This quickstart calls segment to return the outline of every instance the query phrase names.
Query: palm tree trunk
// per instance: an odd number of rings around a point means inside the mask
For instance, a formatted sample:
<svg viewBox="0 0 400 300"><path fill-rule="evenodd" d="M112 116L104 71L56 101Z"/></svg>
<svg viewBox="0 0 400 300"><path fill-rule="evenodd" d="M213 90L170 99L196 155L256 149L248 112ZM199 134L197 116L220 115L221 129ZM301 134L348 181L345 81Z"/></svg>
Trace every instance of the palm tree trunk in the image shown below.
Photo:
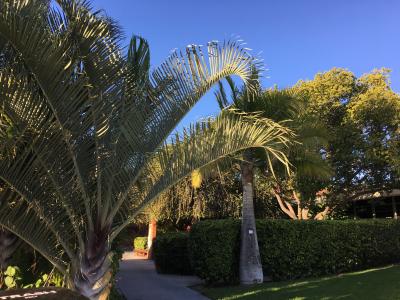
<svg viewBox="0 0 400 300"><path fill-rule="evenodd" d="M81 266L81 270L75 274L75 278L73 279L74 289L84 296L91 300L104 300L108 299L111 287L110 284L110 280L112 276L111 267L111 262L108 258L104 258L104 260L100 267L94 266Z"/></svg>
<svg viewBox="0 0 400 300"><path fill-rule="evenodd" d="M241 165L241 171L243 190L243 206L242 211L241 234L240 263L239 265L240 283L245 284L263 283L263 273L257 237L253 201L253 190L254 192L253 183L253 166L251 153L247 150L244 155L244 160Z"/></svg>
<svg viewBox="0 0 400 300"><path fill-rule="evenodd" d="M72 278L73 288L91 300L104 300L108 299L111 287L112 269L111 267L112 263L113 253L110 249L108 244L109 228L105 228L95 227L96 229L88 234L88 238L84 254L80 261L78 266L74 272L74 277Z"/></svg>
<svg viewBox="0 0 400 300"><path fill-rule="evenodd" d="M4 228L0 227L0 271L4 270L7 268L9 261L10 260L18 245L18 238L10 232Z"/></svg>

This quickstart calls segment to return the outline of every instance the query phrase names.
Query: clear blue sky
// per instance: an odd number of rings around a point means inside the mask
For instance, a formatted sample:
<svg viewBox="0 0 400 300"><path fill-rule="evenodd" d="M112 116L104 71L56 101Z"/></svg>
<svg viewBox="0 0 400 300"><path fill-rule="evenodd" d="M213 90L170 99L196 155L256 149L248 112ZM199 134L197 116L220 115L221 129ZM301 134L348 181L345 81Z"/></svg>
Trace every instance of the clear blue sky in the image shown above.
<svg viewBox="0 0 400 300"><path fill-rule="evenodd" d="M103 9L121 24L125 31L127 38L134 34L139 34L149 41L151 49L152 66L157 66L167 57L171 49L178 48L184 49L190 43L204 44L208 41L229 39L233 36L240 36L255 53L262 51L261 55L265 62L267 69L264 87L270 87L276 84L281 88L295 83L300 79L312 79L316 72L326 71L333 67L344 67L352 71L358 76L375 68L386 67L392 69L392 86L396 91L400 91L400 0L249 0L245 1L233 0L204 0L200 1L180 0L92 0L93 6L97 9ZM218 110L212 93L208 93L185 119L184 124L214 113Z"/></svg>

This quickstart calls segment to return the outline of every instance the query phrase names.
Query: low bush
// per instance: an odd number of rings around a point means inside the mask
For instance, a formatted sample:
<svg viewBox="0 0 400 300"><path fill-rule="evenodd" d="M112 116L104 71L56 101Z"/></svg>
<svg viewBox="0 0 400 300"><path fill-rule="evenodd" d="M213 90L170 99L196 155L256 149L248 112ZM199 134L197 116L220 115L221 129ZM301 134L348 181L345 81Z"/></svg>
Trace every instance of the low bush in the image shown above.
<svg viewBox="0 0 400 300"><path fill-rule="evenodd" d="M0 291L3 290L13 288L24 288L48 286L58 286L56 287L64 286L63 277L55 271L53 266L43 257L37 252L32 249L28 244L21 242L20 241L18 246L14 253L13 253L8 265L4 270L0 270Z"/></svg>
<svg viewBox="0 0 400 300"><path fill-rule="evenodd" d="M187 247L188 239L188 234L183 232L178 232L174 233L167 233L157 236L153 245L153 257L155 262L156 268L159 273L176 274L180 274L185 275L192 274L192 270L190 264Z"/></svg>
<svg viewBox="0 0 400 300"><path fill-rule="evenodd" d="M134 240L134 244L133 246L135 250L146 250L148 246L148 238L147 236L145 237L136 237Z"/></svg>
<svg viewBox="0 0 400 300"><path fill-rule="evenodd" d="M112 246L113 256L111 262L111 267L112 273L110 281L111 285L111 288L108 300L126 300L126 298L120 291L117 286L117 283L116 276L120 268L120 262L122 258L124 251L121 246L120 244L120 240L117 239L113 244Z"/></svg>
<svg viewBox="0 0 400 300"><path fill-rule="evenodd" d="M303 221L279 220L257 220L257 231L261 258L265 275L270 277L274 280L283 280L332 274L358 270L400 262L400 222L393 220ZM233 283L238 280L238 267L240 243L240 221L232 220L201 221L193 226L189 242L189 253L195 274L212 284L221 283Z"/></svg>

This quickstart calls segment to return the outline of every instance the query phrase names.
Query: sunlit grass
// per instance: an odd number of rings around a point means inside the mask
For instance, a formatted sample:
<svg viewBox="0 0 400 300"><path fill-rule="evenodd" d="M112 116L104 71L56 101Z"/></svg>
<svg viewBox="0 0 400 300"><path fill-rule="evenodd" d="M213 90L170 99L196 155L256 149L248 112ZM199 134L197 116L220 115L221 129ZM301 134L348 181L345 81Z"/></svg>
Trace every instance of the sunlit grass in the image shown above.
<svg viewBox="0 0 400 300"><path fill-rule="evenodd" d="M246 299L295 300L301 300L320 299L324 300L339 299L369 299L373 300L378 299L387 300L396 299L400 299L400 266L390 266L384 268L372 269L335 276L306 280L302 280L283 282L264 283L264 284L245 287L236 286L232 287L214 288L202 288L201 292L212 299L222 299L226 300L237 299Z"/></svg>

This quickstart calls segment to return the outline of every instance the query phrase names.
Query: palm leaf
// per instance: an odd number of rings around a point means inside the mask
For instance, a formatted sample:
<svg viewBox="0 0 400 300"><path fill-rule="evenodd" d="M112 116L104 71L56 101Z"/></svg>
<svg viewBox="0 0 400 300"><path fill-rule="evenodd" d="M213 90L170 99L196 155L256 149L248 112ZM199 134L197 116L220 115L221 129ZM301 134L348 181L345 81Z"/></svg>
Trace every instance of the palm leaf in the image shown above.
<svg viewBox="0 0 400 300"><path fill-rule="evenodd" d="M129 168L119 169L117 184L126 183L124 195L117 204L111 204L114 208L111 216L115 215L127 196L131 188L142 171L142 167L148 160L148 154L156 151L180 121L213 84L217 83L220 79L229 75L239 75L246 84L251 78L252 68L259 63L244 50L240 46L237 42L232 41L221 44L209 43L207 47L207 56L204 56L202 47L191 45L186 50L186 55L173 53L170 58L152 73L151 79L153 90L157 92L147 97L138 105L132 106L132 110L126 106L128 112L124 118L121 127L122 136L118 138L116 151L118 159L122 161L125 165L129 165ZM112 162L115 167L121 165L121 161L117 163ZM115 174L115 169L111 169L112 174ZM135 152L135 156L128 154Z"/></svg>
<svg viewBox="0 0 400 300"><path fill-rule="evenodd" d="M0 137L4 138L11 128L14 137L7 148L13 149L14 155L7 159L0 160L0 179L9 185L14 197L1 195L0 224L28 242L70 278L76 288L89 297L97 298L107 284L111 240L137 213L130 208L142 206L150 202L169 185L175 183L194 169L210 165L247 147L263 147L273 157L286 164L286 158L281 150L287 143L291 133L284 127L268 120L256 121L255 117L228 112L218 119L194 126L182 135L182 146L165 147L165 141L182 118L213 85L227 76L237 75L247 84L252 83L254 70L260 63L237 42L210 43L205 47L191 45L183 52L175 52L157 69L149 71L149 45L142 39L134 36L126 56L120 45L122 34L117 24L100 12L91 12L90 4L85 1L58 0L59 7L51 5L46 1L0 0L0 52L4 60L0 67L0 100L1 116ZM157 173L150 165L157 159L162 171Z"/></svg>
<svg viewBox="0 0 400 300"><path fill-rule="evenodd" d="M239 114L233 110L228 110L223 112L215 120L211 119L194 125L184 132L181 137L176 136L175 141L161 148L153 158L152 162L143 175L147 180L147 185L141 185L143 199L138 206L134 208L127 220L119 227L115 229L114 236L140 212L146 205L154 200L159 194L189 175L196 169L214 165L228 156L238 154L245 149L257 147L265 149L269 155L279 160L288 168L289 164L285 154L280 150L288 146L293 135L290 129L272 121L253 114Z"/></svg>

